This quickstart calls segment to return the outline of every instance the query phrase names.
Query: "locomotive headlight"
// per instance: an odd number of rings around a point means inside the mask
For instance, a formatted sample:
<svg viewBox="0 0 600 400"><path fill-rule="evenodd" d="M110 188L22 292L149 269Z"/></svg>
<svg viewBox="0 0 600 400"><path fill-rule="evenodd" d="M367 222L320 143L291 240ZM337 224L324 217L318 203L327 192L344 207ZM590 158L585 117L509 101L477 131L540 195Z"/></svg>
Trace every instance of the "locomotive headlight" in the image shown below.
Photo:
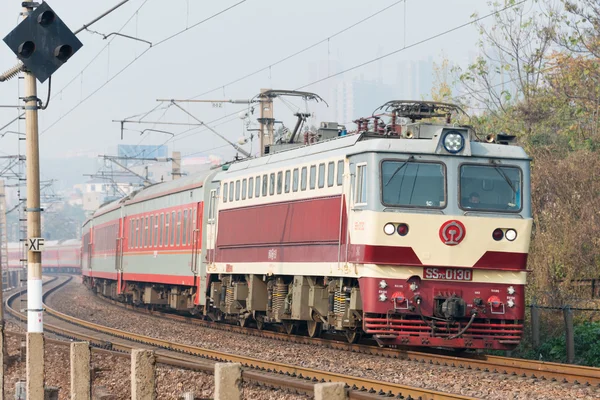
<svg viewBox="0 0 600 400"><path fill-rule="evenodd" d="M378 299L379 297L379 301L384 302L387 300L387 297L385 293L380 293Z"/></svg>
<svg viewBox="0 0 600 400"><path fill-rule="evenodd" d="M456 131L449 131L444 135L443 140L443 145L446 151L453 154L460 152L464 146L464 139L462 135Z"/></svg>
<svg viewBox="0 0 600 400"><path fill-rule="evenodd" d="M393 223L387 223L384 227L384 233L388 235L393 235L396 229Z"/></svg>
<svg viewBox="0 0 600 400"><path fill-rule="evenodd" d="M505 238L510 241L514 241L515 240L517 236L517 232L513 229L508 229L505 233Z"/></svg>
<svg viewBox="0 0 600 400"><path fill-rule="evenodd" d="M385 280L381 280L379 283L379 287L382 289L388 288L386 287L388 286L386 281Z"/></svg>

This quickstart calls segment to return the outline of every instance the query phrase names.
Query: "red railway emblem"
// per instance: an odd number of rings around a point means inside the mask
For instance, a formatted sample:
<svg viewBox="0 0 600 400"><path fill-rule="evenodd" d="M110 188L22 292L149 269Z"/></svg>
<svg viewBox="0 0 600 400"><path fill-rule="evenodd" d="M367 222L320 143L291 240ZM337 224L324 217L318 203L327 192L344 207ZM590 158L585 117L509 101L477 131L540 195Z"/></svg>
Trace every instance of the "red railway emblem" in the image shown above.
<svg viewBox="0 0 600 400"><path fill-rule="evenodd" d="M444 223L439 230L439 234L441 241L445 244L449 246L454 246L459 244L464 239L466 232L464 225L459 221L455 220L451 220Z"/></svg>

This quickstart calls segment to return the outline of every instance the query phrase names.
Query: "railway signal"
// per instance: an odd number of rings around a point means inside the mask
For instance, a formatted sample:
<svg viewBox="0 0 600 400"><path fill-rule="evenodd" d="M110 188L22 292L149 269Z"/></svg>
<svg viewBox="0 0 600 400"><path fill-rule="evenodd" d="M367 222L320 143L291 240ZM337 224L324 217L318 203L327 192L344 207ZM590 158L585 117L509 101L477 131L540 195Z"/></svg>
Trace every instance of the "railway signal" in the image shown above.
<svg viewBox="0 0 600 400"><path fill-rule="evenodd" d="M5 37L4 41L26 67L41 83L45 82L48 78L74 55L83 45L46 2L42 3L33 10L37 3L29 2L23 2L24 6L29 10L22 22Z"/></svg>

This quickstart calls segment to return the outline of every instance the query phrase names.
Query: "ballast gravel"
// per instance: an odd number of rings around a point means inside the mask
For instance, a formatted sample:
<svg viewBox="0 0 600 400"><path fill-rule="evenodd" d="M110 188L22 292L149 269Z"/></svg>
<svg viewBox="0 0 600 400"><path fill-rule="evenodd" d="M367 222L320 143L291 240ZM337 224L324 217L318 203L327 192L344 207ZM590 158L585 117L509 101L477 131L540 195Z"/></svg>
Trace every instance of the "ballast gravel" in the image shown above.
<svg viewBox="0 0 600 400"><path fill-rule="evenodd" d="M92 322L119 329L175 342L261 359L395 383L484 399L512 400L529 399L551 400L562 399L600 399L600 390L596 387L559 383L449 367L438 366L326 348L312 345L290 343L207 328L155 316L138 314L108 303L98 298L81 283L79 279L75 279L47 298L47 305L61 312ZM286 394L271 392L275 397L263 397L268 399L291 398Z"/></svg>

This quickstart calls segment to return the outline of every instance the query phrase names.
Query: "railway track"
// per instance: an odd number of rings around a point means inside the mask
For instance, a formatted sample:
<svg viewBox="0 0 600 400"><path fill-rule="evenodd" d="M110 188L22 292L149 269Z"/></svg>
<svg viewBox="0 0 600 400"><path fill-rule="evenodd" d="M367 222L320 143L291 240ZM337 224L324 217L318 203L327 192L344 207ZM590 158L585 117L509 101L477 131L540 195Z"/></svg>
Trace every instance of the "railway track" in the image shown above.
<svg viewBox="0 0 600 400"><path fill-rule="evenodd" d="M272 387L285 389L300 393L313 393L314 383L331 381L343 382L350 388L349 393L351 399L373 399L386 397L391 398L421 400L465 400L473 398L465 396L412 387L395 383L378 381L354 376L345 375L286 364L256 359L173 342L111 328L69 316L44 305L46 313L45 318L45 330L69 339L89 341L92 346L119 352L125 356L134 348L147 348L154 349L157 356L157 362L171 366L209 372L213 372L215 362L237 362L242 364L244 380ZM44 299L53 292L58 290L69 282L71 278L59 277L45 283ZM6 303L8 313L18 318L24 318L23 314L12 307L13 302L24 290L8 296Z"/></svg>
<svg viewBox="0 0 600 400"><path fill-rule="evenodd" d="M376 345L364 344L351 344L341 341L297 335L290 335L285 333L220 323L171 313L152 310L118 302L100 295L96 295L101 299L114 305L137 312L157 316L204 327L294 343L307 344L371 355L402 359L420 363L493 373L558 382L600 387L600 368L522 359L489 355L450 355L444 352L421 352L409 350L388 348L382 348Z"/></svg>

